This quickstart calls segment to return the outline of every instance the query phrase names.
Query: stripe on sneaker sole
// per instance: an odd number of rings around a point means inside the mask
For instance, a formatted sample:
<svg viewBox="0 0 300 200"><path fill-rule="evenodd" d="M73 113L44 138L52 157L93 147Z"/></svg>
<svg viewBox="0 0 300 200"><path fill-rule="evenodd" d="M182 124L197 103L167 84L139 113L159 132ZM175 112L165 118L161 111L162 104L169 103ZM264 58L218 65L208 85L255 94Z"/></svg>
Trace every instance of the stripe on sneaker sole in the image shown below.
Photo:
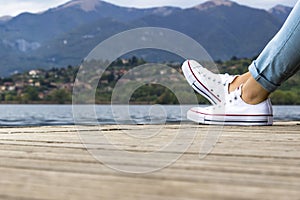
<svg viewBox="0 0 300 200"><path fill-rule="evenodd" d="M258 121L241 121L231 120L233 121L229 120L224 120L226 121L220 120L216 120L204 119L204 121L213 122L215 122L226 123L224 124L229 123L252 123L250 124L256 123L254 124L261 123L268 123L268 120Z"/></svg>
<svg viewBox="0 0 300 200"><path fill-rule="evenodd" d="M271 114L214 114L204 113L197 111L193 110L189 110L192 112L203 115L210 116L215 116L224 117L228 116L237 117L273 117L273 115Z"/></svg>
<svg viewBox="0 0 300 200"><path fill-rule="evenodd" d="M273 119L273 115L262 115L258 114L248 115L238 115L212 114L202 113L197 111L191 110L187 113L187 118L193 121L201 124L222 125L243 125L247 126L260 125L272 125Z"/></svg>

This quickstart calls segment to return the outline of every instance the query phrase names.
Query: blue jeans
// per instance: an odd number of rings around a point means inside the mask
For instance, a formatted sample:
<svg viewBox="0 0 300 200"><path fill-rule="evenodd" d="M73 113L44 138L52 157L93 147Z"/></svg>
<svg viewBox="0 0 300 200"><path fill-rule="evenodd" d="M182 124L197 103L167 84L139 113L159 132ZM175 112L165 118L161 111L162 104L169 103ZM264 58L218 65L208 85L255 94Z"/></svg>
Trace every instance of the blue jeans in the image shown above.
<svg viewBox="0 0 300 200"><path fill-rule="evenodd" d="M258 83L269 92L273 92L286 80L293 75L299 70L300 66L300 0L299 0L286 21L283 26L280 30L275 36L268 44L256 60L249 66L249 70L252 75Z"/></svg>

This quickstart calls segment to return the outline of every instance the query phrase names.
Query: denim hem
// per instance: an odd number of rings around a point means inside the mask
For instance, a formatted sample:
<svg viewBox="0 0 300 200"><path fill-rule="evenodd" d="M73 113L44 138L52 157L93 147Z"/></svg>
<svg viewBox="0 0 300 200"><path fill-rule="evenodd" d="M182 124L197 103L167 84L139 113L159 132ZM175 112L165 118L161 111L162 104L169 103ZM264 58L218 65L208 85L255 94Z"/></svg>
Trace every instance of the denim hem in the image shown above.
<svg viewBox="0 0 300 200"><path fill-rule="evenodd" d="M272 83L268 80L261 74L259 73L255 64L255 60L249 67L249 71L255 80L265 89L269 92L270 92L270 93L275 91L278 87L279 86Z"/></svg>

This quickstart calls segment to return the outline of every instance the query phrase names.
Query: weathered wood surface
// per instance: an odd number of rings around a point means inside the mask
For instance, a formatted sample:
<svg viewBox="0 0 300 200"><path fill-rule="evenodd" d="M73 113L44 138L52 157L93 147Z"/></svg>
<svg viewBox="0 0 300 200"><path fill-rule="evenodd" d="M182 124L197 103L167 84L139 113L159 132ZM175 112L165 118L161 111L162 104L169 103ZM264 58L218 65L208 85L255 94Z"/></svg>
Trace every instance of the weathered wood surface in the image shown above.
<svg viewBox="0 0 300 200"><path fill-rule="evenodd" d="M203 159L199 159L200 142L205 138L201 135L211 127L193 124L177 125L166 125L162 131L162 135L153 136L151 145L141 147L133 142L124 140L119 146L129 151L142 151L153 150L157 144L175 133L179 128L188 130L201 129L190 148L173 165L152 173L134 175L120 172L110 169L90 155L81 142L76 128L72 126L58 127L0 128L0 199L39 199L44 200L92 199L170 199L174 200L191 199L300 199L300 125L297 121L291 123L277 123L271 127L224 127L216 145L210 154ZM141 133L146 135L154 130L155 126L151 125L139 126L100 126L103 131L112 138L117 138L122 141L122 130L134 133ZM118 157L110 160L120 166L132 164L129 158ZM99 127L79 127L87 133L94 134ZM153 166L160 164L159 158L153 160Z"/></svg>

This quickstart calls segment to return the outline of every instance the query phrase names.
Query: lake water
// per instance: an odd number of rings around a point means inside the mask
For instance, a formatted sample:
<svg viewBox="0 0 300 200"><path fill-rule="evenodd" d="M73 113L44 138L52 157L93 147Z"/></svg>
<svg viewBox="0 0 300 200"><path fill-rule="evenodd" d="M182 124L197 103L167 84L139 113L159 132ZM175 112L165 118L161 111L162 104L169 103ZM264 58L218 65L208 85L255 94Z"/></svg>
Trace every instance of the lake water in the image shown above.
<svg viewBox="0 0 300 200"><path fill-rule="evenodd" d="M72 105L0 105L0 126L30 126L53 125L70 125L74 124L74 121ZM126 117L114 114L113 113L110 105L95 105L96 115L96 119L99 124L114 124L118 123L123 124L143 124L158 123L156 124L172 123L189 122L186 118L186 111L194 106L189 105L185 106L176 106L171 105L165 106L155 105L157 106L145 105L140 105L130 106L128 114L131 119L127 119ZM300 106L274 106L274 117L275 121L300 121ZM85 106L82 106L82 111L79 116L76 117L77 121L81 121L84 123L94 122L95 120L90 113L86 112ZM113 110L120 110L121 106L116 106Z"/></svg>

